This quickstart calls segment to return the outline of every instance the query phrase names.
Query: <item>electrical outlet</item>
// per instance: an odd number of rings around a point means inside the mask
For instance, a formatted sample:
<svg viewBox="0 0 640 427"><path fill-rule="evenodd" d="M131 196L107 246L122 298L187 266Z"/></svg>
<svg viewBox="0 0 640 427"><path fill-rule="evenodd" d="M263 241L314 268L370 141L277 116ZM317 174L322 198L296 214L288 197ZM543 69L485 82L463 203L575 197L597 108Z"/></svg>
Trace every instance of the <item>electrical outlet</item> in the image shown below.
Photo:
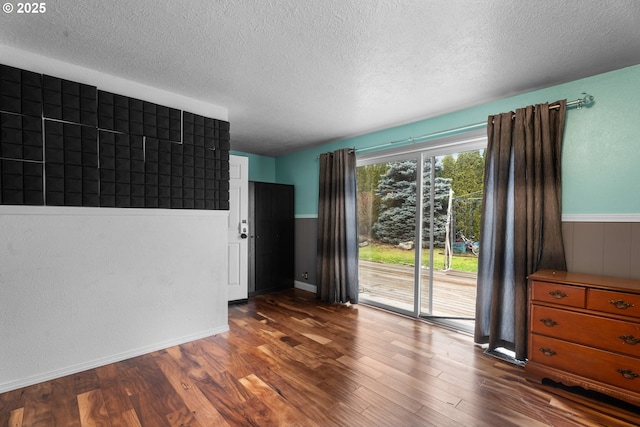
<svg viewBox="0 0 640 427"><path fill-rule="evenodd" d="M308 278L308 272L304 272L303 275L302 275L305 280L308 280L309 276Z"/></svg>

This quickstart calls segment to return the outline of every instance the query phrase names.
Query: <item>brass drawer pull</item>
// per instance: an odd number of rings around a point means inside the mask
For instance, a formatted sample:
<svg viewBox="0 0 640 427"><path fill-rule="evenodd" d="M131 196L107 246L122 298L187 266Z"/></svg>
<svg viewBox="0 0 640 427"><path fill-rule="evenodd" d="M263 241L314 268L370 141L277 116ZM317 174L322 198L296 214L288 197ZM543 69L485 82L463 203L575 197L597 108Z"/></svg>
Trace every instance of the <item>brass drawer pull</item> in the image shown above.
<svg viewBox="0 0 640 427"><path fill-rule="evenodd" d="M626 370L621 369L617 369L617 372L621 374L624 378L632 380L639 377L640 375L636 373L629 369L624 369Z"/></svg>
<svg viewBox="0 0 640 427"><path fill-rule="evenodd" d="M557 354L556 352L548 348L540 348L539 351L540 351L546 356L553 356Z"/></svg>
<svg viewBox="0 0 640 427"><path fill-rule="evenodd" d="M636 338L632 335L624 335L618 337L626 343L626 344L633 345L640 343L640 338Z"/></svg>
<svg viewBox="0 0 640 427"><path fill-rule="evenodd" d="M611 300L608 302L616 307L616 308L621 309L626 309L630 307L634 307L634 304L627 302L621 299L617 299L619 300Z"/></svg>
<svg viewBox="0 0 640 427"><path fill-rule="evenodd" d="M561 299L566 297L569 296L565 293L559 290L555 290L555 291L548 292L550 293L548 294L557 299Z"/></svg>
<svg viewBox="0 0 640 427"><path fill-rule="evenodd" d="M550 318L547 318L539 320L547 327L552 327L558 325L558 322L555 321Z"/></svg>

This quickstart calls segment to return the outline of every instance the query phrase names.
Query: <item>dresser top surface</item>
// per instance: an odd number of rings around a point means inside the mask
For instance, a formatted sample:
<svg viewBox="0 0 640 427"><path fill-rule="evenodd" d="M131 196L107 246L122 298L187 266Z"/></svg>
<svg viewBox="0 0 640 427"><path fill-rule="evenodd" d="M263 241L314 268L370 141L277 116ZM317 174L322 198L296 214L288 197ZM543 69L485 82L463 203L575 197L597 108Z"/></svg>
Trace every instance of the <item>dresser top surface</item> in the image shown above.
<svg viewBox="0 0 640 427"><path fill-rule="evenodd" d="M636 293L640 293L640 279L633 279L580 273L548 270L540 270L528 276L529 280L559 283L566 284L587 286L595 288L613 290L621 290L630 291Z"/></svg>

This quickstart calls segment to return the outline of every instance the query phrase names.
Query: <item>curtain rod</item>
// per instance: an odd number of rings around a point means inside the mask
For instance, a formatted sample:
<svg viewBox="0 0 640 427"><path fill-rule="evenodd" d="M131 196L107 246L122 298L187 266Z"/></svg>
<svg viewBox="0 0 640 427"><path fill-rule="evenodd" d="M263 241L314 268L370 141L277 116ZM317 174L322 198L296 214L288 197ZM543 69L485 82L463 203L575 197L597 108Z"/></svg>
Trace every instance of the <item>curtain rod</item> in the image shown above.
<svg viewBox="0 0 640 427"><path fill-rule="evenodd" d="M370 147L365 147L354 150L357 152L372 150L390 145L394 145L402 143L414 143L423 140L431 139L432 138L445 135L456 132L475 130L480 128L486 126L487 122L485 121L446 130L423 135L416 137L410 137L406 139L394 141ZM566 107L575 107L576 109L580 109L584 106L589 106L595 101L593 96L583 92L582 95L583 97L566 103ZM551 109L559 109L560 105L558 104L553 104L548 107Z"/></svg>

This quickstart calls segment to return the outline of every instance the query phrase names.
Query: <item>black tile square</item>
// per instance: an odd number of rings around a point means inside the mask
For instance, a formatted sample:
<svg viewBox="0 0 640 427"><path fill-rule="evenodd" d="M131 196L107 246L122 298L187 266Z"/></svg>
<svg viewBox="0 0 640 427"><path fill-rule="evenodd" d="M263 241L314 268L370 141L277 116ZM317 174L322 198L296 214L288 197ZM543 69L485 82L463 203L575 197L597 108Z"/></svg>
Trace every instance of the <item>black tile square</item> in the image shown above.
<svg viewBox="0 0 640 427"><path fill-rule="evenodd" d="M162 163L158 163L158 174L163 175L170 176L172 167L170 164Z"/></svg>
<svg viewBox="0 0 640 427"><path fill-rule="evenodd" d="M158 175L158 185L162 187L170 187L171 185L171 176L167 175Z"/></svg>
<svg viewBox="0 0 640 427"><path fill-rule="evenodd" d="M114 94L106 91L98 90L98 102L101 104L109 105L113 106L114 102Z"/></svg>
<svg viewBox="0 0 640 427"><path fill-rule="evenodd" d="M116 170L116 183L121 184L130 184L131 180L131 175L130 171L126 170L120 171L122 170Z"/></svg>
<svg viewBox="0 0 640 427"><path fill-rule="evenodd" d="M183 188L182 193L184 199L191 199L191 200L195 199L195 192L193 188Z"/></svg>
<svg viewBox="0 0 640 427"><path fill-rule="evenodd" d="M98 168L93 167L89 167L83 166L82 171L82 176L84 180L90 180L99 181L100 177L100 173Z"/></svg>
<svg viewBox="0 0 640 427"><path fill-rule="evenodd" d="M100 205L100 196L96 194L87 194L83 193L82 198L82 206L89 207L99 207Z"/></svg>
<svg viewBox="0 0 640 427"><path fill-rule="evenodd" d="M24 162L16 160L8 160L4 159L0 161L0 170L2 174L23 175L24 171Z"/></svg>
<svg viewBox="0 0 640 427"><path fill-rule="evenodd" d="M158 199L158 207L164 209L170 209L171 207L171 199L168 197L165 198L161 197L159 198Z"/></svg>
<svg viewBox="0 0 640 427"><path fill-rule="evenodd" d="M3 190L18 190L22 191L24 188L24 179L23 175L19 175L7 174L3 172L2 177Z"/></svg>
<svg viewBox="0 0 640 427"><path fill-rule="evenodd" d="M129 122L129 133L133 135L137 135L141 136L144 135L144 127L141 123Z"/></svg>
<svg viewBox="0 0 640 427"><path fill-rule="evenodd" d="M182 199L176 199L172 198L171 201L171 208L174 209L182 209L183 207L183 203Z"/></svg>
<svg viewBox="0 0 640 427"><path fill-rule="evenodd" d="M46 148L45 151L45 160L48 164L48 162L63 164L65 163L65 159L64 150L58 149Z"/></svg>
<svg viewBox="0 0 640 427"><path fill-rule="evenodd" d="M98 121L98 117L96 113L92 112L89 112L81 110L80 113L80 122L84 124L93 125L97 125Z"/></svg>
<svg viewBox="0 0 640 427"><path fill-rule="evenodd" d="M114 182L110 182L100 181L99 185L100 189L100 194L107 195L115 195L116 187L115 183Z"/></svg>
<svg viewBox="0 0 640 427"><path fill-rule="evenodd" d="M23 190L18 190L2 189L2 200L3 204L8 205L23 205L24 203Z"/></svg>
<svg viewBox="0 0 640 427"><path fill-rule="evenodd" d="M46 198L46 203L47 205L56 206L64 206L65 202L64 197L64 192L60 191L51 191L49 187L50 186L47 186L47 190L45 194Z"/></svg>
<svg viewBox="0 0 640 427"><path fill-rule="evenodd" d="M135 184L144 185L145 183L145 175L144 173L136 172L131 172L130 175L130 180L131 184Z"/></svg>
<svg viewBox="0 0 640 427"><path fill-rule="evenodd" d="M115 130L115 121L112 117L108 117L103 115L99 115L98 118L98 127L102 129Z"/></svg>
<svg viewBox="0 0 640 427"><path fill-rule="evenodd" d="M145 162L142 160L131 160L130 162L131 168L129 169L133 172L137 172L144 173L145 171Z"/></svg>
<svg viewBox="0 0 640 427"><path fill-rule="evenodd" d="M116 195L116 207L121 208L127 208L131 207L131 201L130 196L126 195L122 195L120 196Z"/></svg>
<svg viewBox="0 0 640 427"><path fill-rule="evenodd" d="M24 176L23 179L23 189L26 191L38 191L42 192L44 189L44 184L42 176Z"/></svg>
<svg viewBox="0 0 640 427"><path fill-rule="evenodd" d="M83 180L82 183L82 193L86 195L94 194L97 195L99 194L99 182L96 180Z"/></svg>
<svg viewBox="0 0 640 427"><path fill-rule="evenodd" d="M65 135L64 138L64 150L66 151L81 152L82 150L82 139L79 137L74 137Z"/></svg>
<svg viewBox="0 0 640 427"><path fill-rule="evenodd" d="M150 186L158 186L159 184L158 174L147 173L145 175L145 185Z"/></svg>
<svg viewBox="0 0 640 427"><path fill-rule="evenodd" d="M163 139L171 140L171 135L170 130L158 127L156 129L156 137Z"/></svg>
<svg viewBox="0 0 640 427"><path fill-rule="evenodd" d="M43 175L43 168L44 164L42 163L24 162L23 167L23 175L26 176L33 176L40 177L40 179Z"/></svg>
<svg viewBox="0 0 640 427"><path fill-rule="evenodd" d="M115 164L116 162L114 157L102 156L102 154L99 158L99 165L100 169L115 170Z"/></svg>
<svg viewBox="0 0 640 427"><path fill-rule="evenodd" d="M30 131L24 130L22 136L22 141L24 145L36 146L42 149L43 145L43 141L42 132Z"/></svg>
<svg viewBox="0 0 640 427"><path fill-rule="evenodd" d="M47 192L57 192L64 193L65 189L65 183L64 178L57 178L48 176L46 177L46 181L45 183Z"/></svg>
<svg viewBox="0 0 640 427"><path fill-rule="evenodd" d="M45 165L46 175L49 179L49 177L64 178L64 165L50 162L47 162Z"/></svg>
<svg viewBox="0 0 640 427"><path fill-rule="evenodd" d="M152 162L147 162L149 161L145 162L145 172L147 173L158 174L158 167L159 167L158 163Z"/></svg>
<svg viewBox="0 0 640 427"><path fill-rule="evenodd" d="M183 199L182 204L182 208L185 209L195 209L195 201L192 199Z"/></svg>
<svg viewBox="0 0 640 427"><path fill-rule="evenodd" d="M116 181L116 174L115 170L102 169L98 170L100 171L100 181L102 182L106 182L115 183Z"/></svg>
<svg viewBox="0 0 640 427"><path fill-rule="evenodd" d="M0 143L0 156L5 158L16 159L23 159L23 144L18 144L6 143L2 142L4 143Z"/></svg>
<svg viewBox="0 0 640 427"><path fill-rule="evenodd" d="M145 136L156 137L157 137L157 129L155 126L147 125L145 124L143 127L143 133Z"/></svg>
<svg viewBox="0 0 640 427"><path fill-rule="evenodd" d="M66 121L74 123L80 123L80 113L79 109L64 107L62 107L62 117L57 117L60 118Z"/></svg>
<svg viewBox="0 0 640 427"><path fill-rule="evenodd" d="M202 210L203 210L206 208L205 201L204 199L195 199L194 201L194 205L195 209Z"/></svg>
<svg viewBox="0 0 640 427"><path fill-rule="evenodd" d="M129 98L129 106L130 110L138 112L143 112L143 106L144 102L142 100L131 98Z"/></svg>
<svg viewBox="0 0 640 427"><path fill-rule="evenodd" d="M145 197L145 207L148 208L158 208L158 198L156 197Z"/></svg>
<svg viewBox="0 0 640 427"><path fill-rule="evenodd" d="M26 189L23 193L23 201L25 205L37 205L39 206L44 205L44 192L41 190L31 191Z"/></svg>
<svg viewBox="0 0 640 427"><path fill-rule="evenodd" d="M81 166L82 164L82 153L80 152L69 151L65 150L64 155L64 163L66 164L73 165L77 165Z"/></svg>
<svg viewBox="0 0 640 427"><path fill-rule="evenodd" d="M159 193L158 192L158 187L156 186L151 186L147 185L143 188L145 188L145 195L148 197L153 197L157 198Z"/></svg>
<svg viewBox="0 0 640 427"><path fill-rule="evenodd" d="M131 188L130 184L126 183L116 183L116 197L121 196L125 196L129 197L131 193Z"/></svg>
<svg viewBox="0 0 640 427"><path fill-rule="evenodd" d="M131 187L131 197L144 197L145 193L145 186L143 185L132 184Z"/></svg>
<svg viewBox="0 0 640 427"><path fill-rule="evenodd" d="M82 193L83 183L82 179L65 178L64 181L64 188L65 194L74 193Z"/></svg>
<svg viewBox="0 0 640 427"><path fill-rule="evenodd" d="M3 95L0 95L0 105L2 105L2 110L4 111L11 112L19 114L22 114L22 104L21 99Z"/></svg>
<svg viewBox="0 0 640 427"><path fill-rule="evenodd" d="M38 147L29 145L23 145L23 160L42 161L43 159L43 151L42 147Z"/></svg>
<svg viewBox="0 0 640 427"><path fill-rule="evenodd" d="M148 151L156 151L156 153L159 149L159 140L158 140L154 138L146 138L145 141L145 149Z"/></svg>
<svg viewBox="0 0 640 427"><path fill-rule="evenodd" d="M171 187L165 187L162 186L158 187L158 197L161 198L170 198L171 196Z"/></svg>
<svg viewBox="0 0 640 427"><path fill-rule="evenodd" d="M111 195L101 194L100 197L100 207L114 207L116 206L115 195Z"/></svg>
<svg viewBox="0 0 640 427"><path fill-rule="evenodd" d="M0 112L0 127L4 129L9 128L18 130L22 130L23 126L23 116L22 115L6 113Z"/></svg>
<svg viewBox="0 0 640 427"><path fill-rule="evenodd" d="M97 154L87 153L82 153L82 165L85 166L98 167L99 162L98 161L98 156Z"/></svg>
<svg viewBox="0 0 640 427"><path fill-rule="evenodd" d="M116 158L116 168L114 169L121 171L130 171L131 167L131 164L129 159Z"/></svg>
<svg viewBox="0 0 640 427"><path fill-rule="evenodd" d="M65 206L82 206L82 193L71 193L65 192L64 197L64 202Z"/></svg>
<svg viewBox="0 0 640 427"><path fill-rule="evenodd" d="M145 200L144 196L140 197L141 196L131 196L130 201L130 207L135 208L144 208L145 206Z"/></svg>
<svg viewBox="0 0 640 427"><path fill-rule="evenodd" d="M22 139L23 133L21 129L17 129L13 128L3 127L0 131L0 143L22 144Z"/></svg>
<svg viewBox="0 0 640 427"><path fill-rule="evenodd" d="M119 159L130 159L130 148L127 144L127 146L123 145L116 145L115 148L115 157Z"/></svg>

